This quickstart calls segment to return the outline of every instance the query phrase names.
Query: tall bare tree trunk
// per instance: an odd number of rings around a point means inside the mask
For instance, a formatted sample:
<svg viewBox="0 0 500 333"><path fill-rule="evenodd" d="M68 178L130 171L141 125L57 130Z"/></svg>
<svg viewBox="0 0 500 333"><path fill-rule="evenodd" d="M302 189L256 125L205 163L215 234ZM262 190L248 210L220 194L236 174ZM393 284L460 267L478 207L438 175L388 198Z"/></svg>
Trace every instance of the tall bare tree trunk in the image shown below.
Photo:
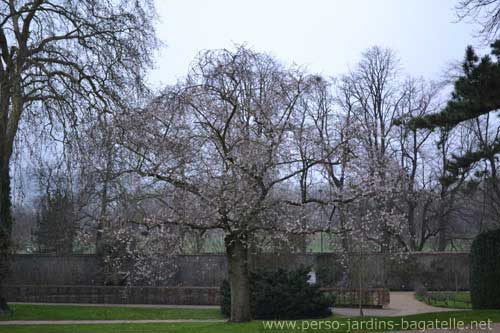
<svg viewBox="0 0 500 333"><path fill-rule="evenodd" d="M3 284L9 269L8 258L10 243L10 239L12 227L11 205L10 186L9 159L3 153L3 148L1 151L3 156L0 156L0 315L10 312L4 295Z"/></svg>
<svg viewBox="0 0 500 333"><path fill-rule="evenodd" d="M103 254L103 241L104 231L106 227L109 227L108 222L108 216L109 197L108 193L109 189L109 184L111 180L111 176L114 151L113 148L113 143L109 127L107 120L104 115L103 123L101 125L103 130L105 134L104 143L106 151L106 161L104 173L104 177L102 183L102 190L100 194L100 213L96 237L96 252L99 256Z"/></svg>
<svg viewBox="0 0 500 333"><path fill-rule="evenodd" d="M415 217L415 204L411 199L408 203L408 226L410 238L409 239L409 246L412 252L417 250L417 245L416 238L417 240Z"/></svg>
<svg viewBox="0 0 500 333"><path fill-rule="evenodd" d="M11 213L11 190L10 167L10 160L12 155L14 142L23 108L23 101L21 91L21 78L18 76L8 77L11 79L7 85L5 81L0 82L0 86L3 88L0 93L0 315L10 313L3 287L7 275L9 271L9 254L11 242L11 236L13 219ZM14 94L10 95L11 87ZM11 100L12 109L9 109Z"/></svg>
<svg viewBox="0 0 500 333"><path fill-rule="evenodd" d="M11 98L12 87L20 88L19 80L14 80L10 75L6 75L4 71L0 78L0 178L0 315L11 312L5 299L3 285L9 270L9 252L11 240L11 233L13 220L11 213L11 191L10 168L10 161L13 149L13 144L16 131L22 109L22 102L21 98ZM12 113L10 108L12 99Z"/></svg>
<svg viewBox="0 0 500 333"><path fill-rule="evenodd" d="M359 314L362 318L364 316L363 305L363 285L365 264L363 255L363 251L359 252L358 274L358 298L359 296L358 302Z"/></svg>
<svg viewBox="0 0 500 333"><path fill-rule="evenodd" d="M100 206L101 204L101 209L98 224L96 238L96 252L99 256L103 254L103 238L104 230L106 226L107 218L108 196L108 191L109 173L107 169L105 173L105 178L103 184L103 188L101 194L101 201Z"/></svg>
<svg viewBox="0 0 500 333"><path fill-rule="evenodd" d="M346 221L346 217L344 209L346 208L342 207L340 209L340 214L339 219L342 233L340 234L341 240L342 250L346 253L350 251L349 242L349 235L347 229L346 231L346 226L347 222Z"/></svg>
<svg viewBox="0 0 500 333"><path fill-rule="evenodd" d="M442 215L439 219L439 223L438 227L439 231L438 236L438 251L445 251L447 247L448 243L447 228L447 217Z"/></svg>
<svg viewBox="0 0 500 333"><path fill-rule="evenodd" d="M230 321L235 322L243 322L251 320L250 303L250 289L248 263L248 244L246 235L239 233L226 236L225 242L228 264L228 272L231 294L231 314Z"/></svg>

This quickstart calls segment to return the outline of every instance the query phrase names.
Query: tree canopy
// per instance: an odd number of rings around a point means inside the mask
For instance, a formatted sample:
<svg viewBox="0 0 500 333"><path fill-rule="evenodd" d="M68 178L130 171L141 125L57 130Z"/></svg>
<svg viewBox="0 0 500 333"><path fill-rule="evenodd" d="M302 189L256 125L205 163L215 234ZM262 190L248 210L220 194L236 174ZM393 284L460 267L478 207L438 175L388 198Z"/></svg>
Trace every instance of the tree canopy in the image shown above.
<svg viewBox="0 0 500 333"><path fill-rule="evenodd" d="M440 112L414 118L407 123L410 128L422 128L429 129L440 128L445 131L450 131L459 124L473 120L477 120L482 116L492 114L500 108L500 65L499 61L500 51L500 39L491 44L491 55L486 55L480 58L471 46L467 47L464 61L462 65L462 73L455 82L451 98ZM483 160L491 161L492 171L496 173L495 162L500 152L500 138L497 131L490 140L484 140L463 154L459 155L453 155L452 159L447 163L447 170L455 177L468 170L476 163Z"/></svg>

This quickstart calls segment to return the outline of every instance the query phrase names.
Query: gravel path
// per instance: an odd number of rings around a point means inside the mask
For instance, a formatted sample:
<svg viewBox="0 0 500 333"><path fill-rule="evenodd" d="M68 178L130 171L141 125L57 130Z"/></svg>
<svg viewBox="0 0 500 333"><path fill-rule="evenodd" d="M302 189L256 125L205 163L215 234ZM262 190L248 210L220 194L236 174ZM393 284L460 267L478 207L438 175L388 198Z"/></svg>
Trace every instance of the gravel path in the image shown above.
<svg viewBox="0 0 500 333"><path fill-rule="evenodd" d="M390 292L390 303L387 308L379 309L363 309L364 315L373 316L399 316L423 313L455 311L460 311L464 309L441 308L428 305L415 299L413 292ZM335 308L333 313L346 316L359 316L359 309L355 308Z"/></svg>
<svg viewBox="0 0 500 333"><path fill-rule="evenodd" d="M493 323L492 325L492 329L490 330L467 329L459 330L434 329L424 330L426 331L418 330L394 331L389 332L392 333L443 333L447 332L464 333L482 333L480 332L489 333L500 333L500 323Z"/></svg>
<svg viewBox="0 0 500 333"><path fill-rule="evenodd" d="M12 321L0 321L0 326L7 325L70 325L77 324L75 325L84 324L120 324L155 323L211 323L224 322L227 320L219 320L215 319L211 320L199 320L181 319L176 320L34 320L30 321L26 320Z"/></svg>
<svg viewBox="0 0 500 333"><path fill-rule="evenodd" d="M390 292L390 303L387 308L381 309L364 309L364 314L368 316L400 316L423 313L451 311L460 311L460 309L441 308L428 305L415 299L413 292ZM35 325L58 324L62 325L81 324L116 324L139 323L207 323L225 322L225 320L210 319L206 320L196 320L178 319L176 320L76 320L18 321L0 321L0 325ZM110 304L73 304L31 303L34 304L58 305L93 306L101 306L105 307L116 306L137 307L180 308L217 308L217 306L199 306L165 305L132 305ZM346 316L359 316L359 309L355 308L335 308L334 313ZM487 332L500 333L500 323L495 323L492 330ZM426 330L425 333L436 333L449 332L448 330ZM459 333L478 332L478 330L473 331L469 330L461 330ZM421 333L421 331L403 331L406 333ZM18 303L22 305L28 303Z"/></svg>

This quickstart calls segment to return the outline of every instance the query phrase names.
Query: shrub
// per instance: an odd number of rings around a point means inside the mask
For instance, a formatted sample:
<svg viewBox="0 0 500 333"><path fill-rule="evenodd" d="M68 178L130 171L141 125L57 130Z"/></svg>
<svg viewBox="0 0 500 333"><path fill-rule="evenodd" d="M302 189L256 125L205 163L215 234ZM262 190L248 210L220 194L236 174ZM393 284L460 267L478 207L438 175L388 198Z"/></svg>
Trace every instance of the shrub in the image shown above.
<svg viewBox="0 0 500 333"><path fill-rule="evenodd" d="M485 232L478 235L472 244L470 255L470 277L471 299L473 309L500 309L500 229L498 230Z"/></svg>
<svg viewBox="0 0 500 333"><path fill-rule="evenodd" d="M428 291L426 287L422 284L418 284L415 288L415 295L418 297L426 298L428 295Z"/></svg>
<svg viewBox="0 0 500 333"><path fill-rule="evenodd" d="M222 283L220 293L221 291L221 313L227 317L230 317L231 309L231 298L230 285L228 281L229 280L223 280Z"/></svg>
<svg viewBox="0 0 500 333"><path fill-rule="evenodd" d="M312 285L308 283L308 278L309 269L305 268L301 268L296 270L288 271L281 269L274 271L268 271L260 270L250 274L250 292L251 312L254 319L290 319L319 318L329 316L335 301L335 297L330 295L323 294L320 290L318 285ZM226 279L222 284L221 291L222 297L221 310L224 315L229 316L231 304L229 283Z"/></svg>

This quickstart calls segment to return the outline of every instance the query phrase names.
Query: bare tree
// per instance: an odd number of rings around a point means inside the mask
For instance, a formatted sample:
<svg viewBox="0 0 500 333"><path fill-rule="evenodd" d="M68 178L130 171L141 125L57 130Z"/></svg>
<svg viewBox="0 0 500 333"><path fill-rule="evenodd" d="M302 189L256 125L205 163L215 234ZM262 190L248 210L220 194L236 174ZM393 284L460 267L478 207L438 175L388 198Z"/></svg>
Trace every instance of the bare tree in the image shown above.
<svg viewBox="0 0 500 333"><path fill-rule="evenodd" d="M355 68L345 79L356 104L353 110L353 119L361 128L364 135L360 138L367 157L374 162L383 164L385 159L392 153L390 147L393 137L394 120L398 114L404 94L399 84L399 62L392 50L374 46L364 52L361 59Z"/></svg>
<svg viewBox="0 0 500 333"><path fill-rule="evenodd" d="M436 200L436 190L440 187L439 180L440 174L436 174L433 163L437 152L434 142L436 136L429 130L420 130L402 125L395 130L396 139L392 148L397 152L400 166L406 175L403 186L402 195L404 200L401 208L407 219L408 240L405 240L407 249L413 251L421 251L430 238L436 236L438 228L434 226L431 212ZM403 124L408 120L416 116L422 116L435 111L439 105L437 98L439 87L435 84L426 82L422 80L409 79L403 85L404 95L398 115L397 124Z"/></svg>
<svg viewBox="0 0 500 333"><path fill-rule="evenodd" d="M365 51L356 67L347 75L343 78L344 88L350 99L352 114L352 126L356 126L358 133L358 148L356 154L361 157L361 162L356 162L368 166L368 172L378 179L382 187L388 187L395 186L399 179L395 179L401 172L392 173L396 155L391 146L395 139L394 133L395 125L394 121L398 116L405 94L399 83L399 62L392 50L374 46ZM384 224L378 227L386 230L380 245L383 252L389 247L391 235L390 226ZM396 203L388 203L393 206Z"/></svg>
<svg viewBox="0 0 500 333"><path fill-rule="evenodd" d="M85 133L80 136L85 139L75 142L77 152L74 157L78 171L78 177L80 185L79 189L82 196L86 197L87 206L83 211L87 218L87 225L84 227L95 230L95 243L96 253L100 254L103 246L102 242L104 238L104 230L110 227L111 220L120 215L115 213L118 202L130 199L124 194L128 192L124 185L127 181L123 178L118 162L118 150L116 147L116 137L117 133L113 120L113 115L105 114L101 114L95 123L85 129ZM82 140L85 144L79 144Z"/></svg>
<svg viewBox="0 0 500 333"><path fill-rule="evenodd" d="M353 104L352 95L343 82L338 83L333 80L326 80L318 77L315 81L308 96L307 102L303 104L304 115L313 121L313 134L315 138L314 148L324 160L319 175L314 173L313 177L322 179L325 195L331 203L335 203L328 214L329 218L336 226L336 233L340 237L342 248L347 251L348 247L348 233L345 226L346 222L343 204L354 199L355 195L349 195L344 198L350 163L354 158L354 137L356 133L352 127L352 112ZM301 183L302 188L307 188L308 174L304 174Z"/></svg>
<svg viewBox="0 0 500 333"><path fill-rule="evenodd" d="M23 123L44 121L47 129L62 128L62 133L66 135L76 128L80 122L92 121L96 114L117 105L121 106L127 97L131 97L144 90L142 78L146 67L151 63L151 53L157 45L153 27L154 10L152 1L137 2L105 0L100 1L48 0L22 1L0 1L0 186L0 250L5 264L5 255L8 251L12 220L10 210L10 161L13 151L13 144ZM4 300L1 309L7 309Z"/></svg>
<svg viewBox="0 0 500 333"><path fill-rule="evenodd" d="M482 26L479 32L486 42L491 42L497 39L500 26L500 1L496 0L459 0L455 8L457 15L460 20L467 18L471 18Z"/></svg>
<svg viewBox="0 0 500 333"><path fill-rule="evenodd" d="M151 180L150 187L164 194L158 197L164 208L154 219L161 223L178 224L200 230L219 229L224 231L231 292L231 321L246 321L251 319L248 271L249 241L256 232L298 234L328 229L323 211L317 207L325 203L318 192L313 192L309 181L307 187L299 187L304 175L322 164L325 156L317 156L312 133L313 121L307 118L299 102L304 99L316 77L311 77L296 69L284 67L268 55L257 53L239 46L235 51L219 50L203 52L197 59L186 80L166 90L147 110L135 111L135 116L125 120L123 126L123 145L135 153L135 158L128 161L131 172L137 173Z"/></svg>

